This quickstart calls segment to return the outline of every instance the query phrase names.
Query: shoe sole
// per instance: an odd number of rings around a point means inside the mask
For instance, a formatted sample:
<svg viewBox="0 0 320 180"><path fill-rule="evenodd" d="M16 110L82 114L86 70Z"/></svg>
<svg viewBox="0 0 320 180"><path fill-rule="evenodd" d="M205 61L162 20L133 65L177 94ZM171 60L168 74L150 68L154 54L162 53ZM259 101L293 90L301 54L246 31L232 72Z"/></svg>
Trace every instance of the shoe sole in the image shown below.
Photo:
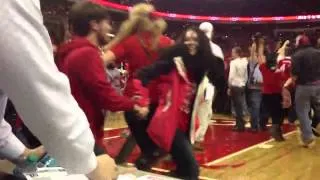
<svg viewBox="0 0 320 180"><path fill-rule="evenodd" d="M305 148L313 148L314 147L316 143L315 144L315 140L313 140L309 143L307 144L303 141L301 135L302 137L302 134L299 128L297 131L297 137L299 144L300 145Z"/></svg>

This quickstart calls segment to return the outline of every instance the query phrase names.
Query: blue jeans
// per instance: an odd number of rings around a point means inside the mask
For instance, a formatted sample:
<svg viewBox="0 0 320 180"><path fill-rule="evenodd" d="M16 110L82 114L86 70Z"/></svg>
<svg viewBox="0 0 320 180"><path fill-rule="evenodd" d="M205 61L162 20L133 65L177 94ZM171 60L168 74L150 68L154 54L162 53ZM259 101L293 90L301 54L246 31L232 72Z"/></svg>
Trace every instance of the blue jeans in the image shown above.
<svg viewBox="0 0 320 180"><path fill-rule="evenodd" d="M260 111L261 107L262 95L261 90L257 89L248 89L247 94L247 101L251 118L251 128L256 129L258 129L261 124L260 123Z"/></svg>
<svg viewBox="0 0 320 180"><path fill-rule="evenodd" d="M245 127L244 120L244 110L245 92L245 88L243 87L230 87L231 93L231 99L233 103L235 109L236 117L236 126L239 128L243 128Z"/></svg>
<svg viewBox="0 0 320 180"><path fill-rule="evenodd" d="M310 118L309 113L311 109L311 105L314 109L315 114L319 114L320 112L320 85L298 85L296 89L295 100L295 106L297 115L300 122L300 128L302 133L302 137L304 141L305 141L309 140L313 138L312 126L311 125L312 122Z"/></svg>

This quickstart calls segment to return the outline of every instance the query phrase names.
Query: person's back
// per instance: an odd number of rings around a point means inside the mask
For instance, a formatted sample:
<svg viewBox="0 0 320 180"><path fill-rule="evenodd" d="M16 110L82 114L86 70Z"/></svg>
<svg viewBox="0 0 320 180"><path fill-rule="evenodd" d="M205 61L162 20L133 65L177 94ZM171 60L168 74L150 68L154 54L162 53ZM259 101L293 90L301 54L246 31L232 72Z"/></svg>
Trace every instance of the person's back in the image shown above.
<svg viewBox="0 0 320 180"><path fill-rule="evenodd" d="M245 58L238 58L230 62L230 68L234 68L235 70L230 83L233 85L231 86L238 86L242 87L246 85L247 79L247 70L248 60Z"/></svg>
<svg viewBox="0 0 320 180"><path fill-rule="evenodd" d="M119 59L126 59L126 60L130 66L128 83L125 90L124 94L130 97L134 96L135 91L133 89L133 81L132 81L135 76L135 72L143 67L147 66L151 64L158 59L159 51L160 50L169 46L172 44L172 40L164 36L160 36L157 49L153 50L150 48L151 44L150 40L152 40L151 33L146 32L139 35L135 34L131 36L124 40L113 48L111 50L115 55ZM149 90L151 101L156 102L158 98L158 93L157 83L151 83L149 86Z"/></svg>
<svg viewBox="0 0 320 180"><path fill-rule="evenodd" d="M299 50L293 55L292 59L293 67L293 71L295 71L297 76L298 76L297 80L297 84L305 85L307 84L311 84L315 82L320 80L320 50L318 50L312 47L307 47Z"/></svg>

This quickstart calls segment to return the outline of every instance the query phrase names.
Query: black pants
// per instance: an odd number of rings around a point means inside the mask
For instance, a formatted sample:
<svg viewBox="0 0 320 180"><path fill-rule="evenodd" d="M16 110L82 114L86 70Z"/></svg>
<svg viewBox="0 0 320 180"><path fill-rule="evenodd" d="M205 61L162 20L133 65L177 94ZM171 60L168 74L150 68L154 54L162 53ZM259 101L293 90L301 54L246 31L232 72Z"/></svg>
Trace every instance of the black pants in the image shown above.
<svg viewBox="0 0 320 180"><path fill-rule="evenodd" d="M21 131L18 133L21 133L23 137L24 135L23 144L24 142L28 147L29 148L33 149L38 147L42 145L38 138L34 136L32 132L23 124L22 127Z"/></svg>
<svg viewBox="0 0 320 180"><path fill-rule="evenodd" d="M155 113L156 105L150 105L149 110L150 108L149 116L145 119L141 119L137 116L135 112L131 111L125 112L125 118L131 132L131 135L135 138L128 138L131 142L135 140L135 141L139 146L141 150L142 153L146 155L152 155L154 151L158 149L157 145L153 142L147 133L146 130L149 124L151 119Z"/></svg>
<svg viewBox="0 0 320 180"><path fill-rule="evenodd" d="M141 157L137 160L136 165L138 169L144 170L150 168L150 165L158 160L158 156L154 154L157 150L159 153L159 148L151 139L147 133L146 130L154 113L157 106L152 104L150 107L150 112L147 119L143 120L139 119L134 112L125 112L125 117L132 135L135 139L129 138L120 151L119 155L124 154L127 156L132 152L133 148L134 140L138 144L140 148L142 153ZM193 155L191 143L190 143L187 135L179 130L178 129L173 141L172 148L170 153L173 159L177 165L177 174L178 176L188 180L197 180L199 173L199 168L197 163ZM119 156L115 159L119 161L119 160L123 161L124 160L123 156ZM132 148L132 149L126 149L126 146ZM141 164L145 162L147 164ZM142 163L139 161L143 161Z"/></svg>
<svg viewBox="0 0 320 180"><path fill-rule="evenodd" d="M282 98L281 94L263 94L262 100L261 119L262 126L264 126L267 124L269 116L270 117L272 118L272 124L275 125L282 125L284 118L284 111L282 107Z"/></svg>
<svg viewBox="0 0 320 180"><path fill-rule="evenodd" d="M107 153L104 148L100 145L99 144L95 144L94 148L94 152L96 156L103 155L103 154L107 154Z"/></svg>
<svg viewBox="0 0 320 180"><path fill-rule="evenodd" d="M173 159L176 162L177 166L176 172L179 178L187 180L197 180L199 175L199 166L193 154L192 147L187 135L183 132L179 130L177 130L175 137L173 141L172 147L170 152Z"/></svg>

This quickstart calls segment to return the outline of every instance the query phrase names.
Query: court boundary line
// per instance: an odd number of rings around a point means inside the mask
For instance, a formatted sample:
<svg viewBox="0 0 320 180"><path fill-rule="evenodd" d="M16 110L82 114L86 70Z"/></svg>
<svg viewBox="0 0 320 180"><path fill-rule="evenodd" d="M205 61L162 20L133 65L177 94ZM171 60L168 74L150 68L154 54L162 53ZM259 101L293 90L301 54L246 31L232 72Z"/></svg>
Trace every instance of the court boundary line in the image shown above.
<svg viewBox="0 0 320 180"><path fill-rule="evenodd" d="M234 157L251 150L256 148L262 145L270 143L276 141L273 138L262 142L248 147L233 153L217 159L213 161L209 162L203 165L207 166L211 166L221 162L229 159ZM285 134L284 133L284 137L287 137L297 133L297 130L294 130Z"/></svg>
<svg viewBox="0 0 320 180"><path fill-rule="evenodd" d="M169 173L170 171L170 170L159 168L153 167L150 169L158 172ZM218 179L206 177L207 176L199 176L197 177L201 180L218 180ZM127 165L134 167L134 164L132 163L127 163ZM163 176L172 178L172 177L165 175L161 175ZM143 171L149 173L151 172Z"/></svg>

